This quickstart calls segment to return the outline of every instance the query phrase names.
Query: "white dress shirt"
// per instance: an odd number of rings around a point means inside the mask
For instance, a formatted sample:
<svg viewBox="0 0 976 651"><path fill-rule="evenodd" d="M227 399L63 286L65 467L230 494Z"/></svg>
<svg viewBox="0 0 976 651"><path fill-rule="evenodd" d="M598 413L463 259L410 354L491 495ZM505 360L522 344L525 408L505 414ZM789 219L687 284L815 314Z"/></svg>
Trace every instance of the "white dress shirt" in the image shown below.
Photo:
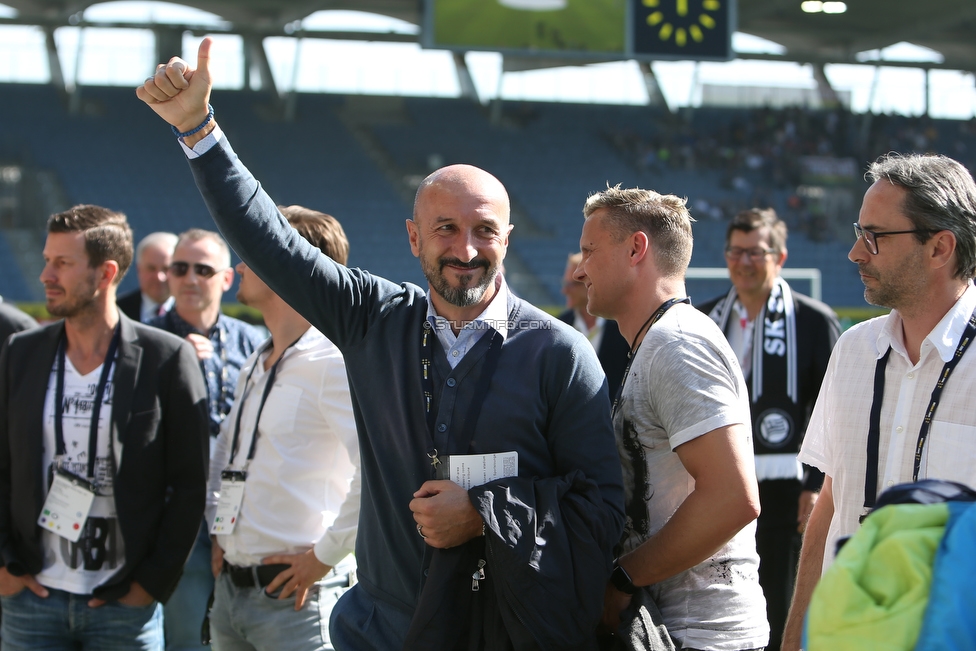
<svg viewBox="0 0 976 651"><path fill-rule="evenodd" d="M605 328L606 319L602 317L597 317L595 322L593 328L589 328L583 316L578 310L574 310L574 318L573 327L587 338L594 350L599 351Z"/></svg>
<svg viewBox="0 0 976 651"><path fill-rule="evenodd" d="M280 359L273 387L261 414L254 458L248 463L243 502L236 527L231 534L216 536L228 563L242 567L258 564L270 554L302 552L313 546L316 557L326 565L334 566L354 549L360 506L360 460L357 436L343 359L337 347L312 327ZM263 368L268 346L263 346L246 360L238 380L233 408L224 421L211 459L207 512L208 523L212 524L219 493L221 472L229 467L238 470L244 467L252 439L255 419L269 373ZM231 448L238 409L243 409L237 453L230 464Z"/></svg>
<svg viewBox="0 0 976 651"><path fill-rule="evenodd" d="M749 319L747 310L740 301L736 300L733 305L736 314L730 316L726 334L729 343L735 353L744 377L748 378L751 370L753 338L753 333L755 325L755 319Z"/></svg>
<svg viewBox="0 0 976 651"><path fill-rule="evenodd" d="M892 351L887 364L883 405L881 411L878 480L878 493L896 484L912 481L915 452L922 421L945 363L952 358L976 303L976 289L971 283L966 292L922 342L918 364L911 364L905 347L901 316L896 312L854 326L840 337L832 354L818 400L809 423L799 457L802 462L816 466L832 478L834 513L829 529L824 558L824 571L833 560L837 539L856 532L863 511L869 419L873 399L876 362L890 346ZM918 479L933 478L956 481L976 488L976 402L972 396L976 378L976 351L967 350L945 385L922 454Z"/></svg>

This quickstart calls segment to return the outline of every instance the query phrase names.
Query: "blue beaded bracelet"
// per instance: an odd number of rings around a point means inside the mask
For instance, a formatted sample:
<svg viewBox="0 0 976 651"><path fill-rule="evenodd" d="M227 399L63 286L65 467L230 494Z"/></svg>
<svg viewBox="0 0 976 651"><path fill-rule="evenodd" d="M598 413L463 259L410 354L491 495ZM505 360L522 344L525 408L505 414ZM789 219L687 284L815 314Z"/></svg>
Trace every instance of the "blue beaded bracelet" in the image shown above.
<svg viewBox="0 0 976 651"><path fill-rule="evenodd" d="M202 130L213 119L214 113L213 107L208 102L208 114L204 121L197 127L187 132L180 132L176 127L171 125L171 129L176 136L180 138L186 138Z"/></svg>

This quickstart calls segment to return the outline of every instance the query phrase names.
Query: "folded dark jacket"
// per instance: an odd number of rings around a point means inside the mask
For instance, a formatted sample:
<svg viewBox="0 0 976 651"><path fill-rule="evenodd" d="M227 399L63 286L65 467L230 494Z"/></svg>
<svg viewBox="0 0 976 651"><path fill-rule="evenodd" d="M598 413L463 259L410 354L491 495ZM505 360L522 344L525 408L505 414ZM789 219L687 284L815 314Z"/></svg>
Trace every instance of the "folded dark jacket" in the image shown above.
<svg viewBox="0 0 976 651"><path fill-rule="evenodd" d="M598 487L579 470L562 477L541 479L505 478L471 489L468 496L486 523L486 535L449 550L433 550L428 573L404 648L414 650L526 651L540 649L590 650L596 648L595 630L602 612L604 592L611 569L613 546L620 537L620 521L602 498ZM472 591L473 576L480 562L484 561L484 577Z"/></svg>

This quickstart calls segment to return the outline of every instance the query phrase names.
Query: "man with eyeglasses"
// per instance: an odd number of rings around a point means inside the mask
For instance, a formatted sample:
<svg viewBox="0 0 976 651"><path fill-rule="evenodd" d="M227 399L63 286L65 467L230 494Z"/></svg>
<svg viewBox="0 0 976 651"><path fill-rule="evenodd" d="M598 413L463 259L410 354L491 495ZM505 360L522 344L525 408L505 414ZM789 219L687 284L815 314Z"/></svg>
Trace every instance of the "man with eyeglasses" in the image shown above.
<svg viewBox="0 0 976 651"><path fill-rule="evenodd" d="M228 246L218 233L201 229L191 229L179 235L168 274L170 291L175 300L173 307L169 312L152 320L149 324L184 338L194 346L208 389L211 447L219 433L221 424L232 407L233 395L240 369L248 357L264 340L257 329L244 322L220 313L221 298L231 287L234 277ZM210 568L211 546L208 532L204 522L176 592L165 607L164 616L168 651L200 648L200 627L206 612L206 605L214 583Z"/></svg>
<svg viewBox="0 0 976 651"><path fill-rule="evenodd" d="M787 227L771 208L755 208L738 213L727 227L725 257L733 287L727 294L697 306L719 325L737 356L748 384L754 437L753 441L761 507L756 533L760 582L764 591L771 632L767 649L778 650L794 583L801 534L815 502L823 480L822 473L797 461L797 454L834 345L840 333L838 318L828 306L793 290L779 274L787 258Z"/></svg>
<svg viewBox="0 0 976 651"><path fill-rule="evenodd" d="M873 183L865 194L855 230L857 238L848 256L858 266L867 302L892 309L891 313L856 325L839 337L798 458L821 469L826 477L804 537L794 595L782 648L793 651L800 647L803 620L815 584L834 558L838 539L853 534L882 491L896 484L927 478L950 480L976 487L976 406L971 396L976 376L976 354L967 350L976 333L976 291L971 280L976 270L976 185L966 167L944 156L888 154L870 165L867 177Z"/></svg>

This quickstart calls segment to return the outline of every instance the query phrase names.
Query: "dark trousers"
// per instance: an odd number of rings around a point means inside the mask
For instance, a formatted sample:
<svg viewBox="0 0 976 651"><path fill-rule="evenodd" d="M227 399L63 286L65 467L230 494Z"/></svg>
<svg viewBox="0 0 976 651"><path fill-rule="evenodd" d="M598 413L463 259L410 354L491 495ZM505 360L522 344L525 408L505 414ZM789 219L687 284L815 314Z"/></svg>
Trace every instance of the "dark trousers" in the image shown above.
<svg viewBox="0 0 976 651"><path fill-rule="evenodd" d="M801 484L798 480L767 480L759 483L760 501L762 512L757 523L757 551L760 558L759 579L765 596L770 633L767 651L779 651L780 644L793 591L801 540L796 521Z"/></svg>

